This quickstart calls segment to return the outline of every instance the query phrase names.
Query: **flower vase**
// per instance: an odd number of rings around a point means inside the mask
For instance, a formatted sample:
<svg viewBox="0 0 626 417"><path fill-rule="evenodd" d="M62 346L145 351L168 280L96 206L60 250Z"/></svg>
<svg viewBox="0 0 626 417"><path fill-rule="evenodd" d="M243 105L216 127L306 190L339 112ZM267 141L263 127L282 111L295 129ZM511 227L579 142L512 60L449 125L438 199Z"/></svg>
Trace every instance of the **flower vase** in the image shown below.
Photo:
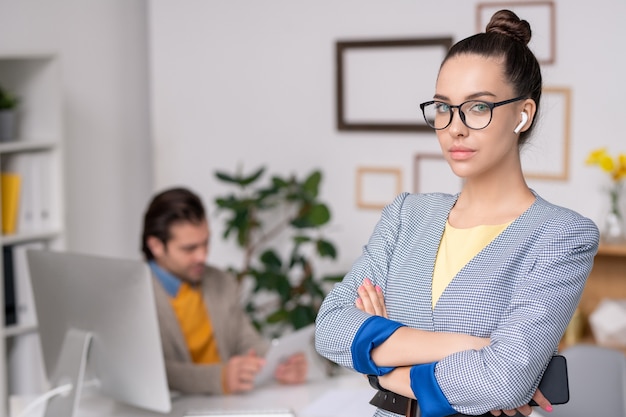
<svg viewBox="0 0 626 417"><path fill-rule="evenodd" d="M626 225L623 211L620 206L621 198L621 183L617 182L609 191L610 201L610 208L604 220L603 240L608 243L618 243L626 240Z"/></svg>

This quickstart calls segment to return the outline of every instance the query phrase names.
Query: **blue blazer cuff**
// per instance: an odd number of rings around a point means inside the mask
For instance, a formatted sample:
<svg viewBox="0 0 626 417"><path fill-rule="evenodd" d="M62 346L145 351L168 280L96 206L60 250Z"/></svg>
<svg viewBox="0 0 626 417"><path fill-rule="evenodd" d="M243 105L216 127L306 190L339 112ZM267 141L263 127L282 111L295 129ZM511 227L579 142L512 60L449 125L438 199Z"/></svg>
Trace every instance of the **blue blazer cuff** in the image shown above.
<svg viewBox="0 0 626 417"><path fill-rule="evenodd" d="M355 370L361 373L381 376L393 370L393 367L379 367L371 360L371 351L380 345L390 337L398 328L403 326L402 324L379 316L372 316L366 320L357 332L351 346L351 353Z"/></svg>
<svg viewBox="0 0 626 417"><path fill-rule="evenodd" d="M411 367L410 374L411 388L415 396L419 403L422 417L443 417L458 413L451 406L442 391L435 377L435 367L437 362L418 365Z"/></svg>

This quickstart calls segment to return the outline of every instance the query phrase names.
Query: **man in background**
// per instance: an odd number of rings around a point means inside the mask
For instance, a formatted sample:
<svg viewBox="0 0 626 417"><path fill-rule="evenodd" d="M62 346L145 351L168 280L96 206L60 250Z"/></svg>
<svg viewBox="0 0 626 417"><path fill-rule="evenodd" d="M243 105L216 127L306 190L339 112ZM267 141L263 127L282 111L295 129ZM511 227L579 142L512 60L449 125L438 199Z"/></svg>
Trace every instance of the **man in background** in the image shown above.
<svg viewBox="0 0 626 417"><path fill-rule="evenodd" d="M264 356L269 346L268 342L256 331L240 304L239 288L235 277L206 263L209 249L210 231L204 207L199 197L186 188L172 188L155 195L145 212L142 237L142 250L154 276L154 287L166 368L170 389L189 394L228 394L248 391L254 388L254 378L264 365ZM301 383L306 379L307 363L303 353L292 356L278 367L274 376L280 383L289 384Z"/></svg>

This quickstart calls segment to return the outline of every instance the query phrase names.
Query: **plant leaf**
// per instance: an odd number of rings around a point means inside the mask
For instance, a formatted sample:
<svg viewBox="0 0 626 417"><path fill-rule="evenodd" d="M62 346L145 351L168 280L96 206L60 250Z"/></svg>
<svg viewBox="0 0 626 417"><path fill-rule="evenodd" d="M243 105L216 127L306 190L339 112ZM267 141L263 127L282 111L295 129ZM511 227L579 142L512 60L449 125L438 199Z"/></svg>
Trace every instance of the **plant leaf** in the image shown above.
<svg viewBox="0 0 626 417"><path fill-rule="evenodd" d="M257 171L250 175L246 177L239 175L233 175L226 173L222 171L216 171L215 174L216 178L224 182L235 184L244 187L253 183L264 173L266 167L260 167Z"/></svg>
<svg viewBox="0 0 626 417"><path fill-rule="evenodd" d="M327 282L340 282L342 281L346 274L342 274L340 275L328 275L323 277L322 280L322 281Z"/></svg>
<svg viewBox="0 0 626 417"><path fill-rule="evenodd" d="M282 262L280 258L275 251L271 250L267 250L261 254L260 259L263 264L269 269L278 270L282 267Z"/></svg>
<svg viewBox="0 0 626 417"><path fill-rule="evenodd" d="M289 312L284 309L280 309L267 316L266 320L268 324L273 324L289 320Z"/></svg>
<svg viewBox="0 0 626 417"><path fill-rule="evenodd" d="M318 254L322 257L329 257L336 260L337 254L337 250L333 243L329 241L322 239L318 239L316 245Z"/></svg>
<svg viewBox="0 0 626 417"><path fill-rule="evenodd" d="M312 228L319 227L327 223L330 219L330 211L326 205L322 203L318 203L316 204L305 207L298 217L291 222L292 226L299 228Z"/></svg>
<svg viewBox="0 0 626 417"><path fill-rule="evenodd" d="M314 322L315 320L316 312L311 307L307 306L298 305L291 311L289 316L291 324L293 325L294 329L299 329L304 327Z"/></svg>
<svg viewBox="0 0 626 417"><path fill-rule="evenodd" d="M322 179L322 175L320 171L316 170L307 177L303 183L302 187L307 193L309 195L315 199L318 195L319 185Z"/></svg>

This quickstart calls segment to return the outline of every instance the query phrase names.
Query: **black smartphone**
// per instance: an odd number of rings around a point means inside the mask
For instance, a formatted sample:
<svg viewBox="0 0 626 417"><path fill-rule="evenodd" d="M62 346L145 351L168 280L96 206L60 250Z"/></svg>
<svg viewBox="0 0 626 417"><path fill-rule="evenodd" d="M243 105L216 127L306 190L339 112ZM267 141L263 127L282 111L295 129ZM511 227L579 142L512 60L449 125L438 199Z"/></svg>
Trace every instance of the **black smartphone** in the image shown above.
<svg viewBox="0 0 626 417"><path fill-rule="evenodd" d="M566 358L561 355L555 355L552 358L543 376L538 388L542 393L553 405L564 404L569 401L569 389ZM539 405L534 400L531 400L528 405L535 406Z"/></svg>

